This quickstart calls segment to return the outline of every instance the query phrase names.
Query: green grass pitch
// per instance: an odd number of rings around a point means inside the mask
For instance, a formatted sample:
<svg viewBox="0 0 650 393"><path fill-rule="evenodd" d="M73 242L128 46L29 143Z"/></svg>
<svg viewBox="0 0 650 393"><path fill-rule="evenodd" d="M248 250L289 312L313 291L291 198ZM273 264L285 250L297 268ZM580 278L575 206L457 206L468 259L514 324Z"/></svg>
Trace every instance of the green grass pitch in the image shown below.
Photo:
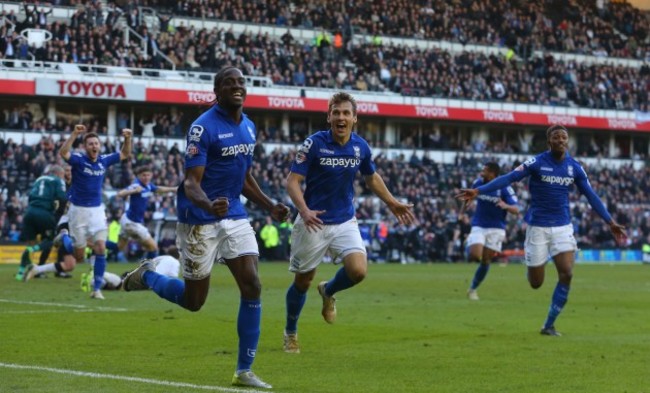
<svg viewBox="0 0 650 393"><path fill-rule="evenodd" d="M494 266L479 291L482 300L473 303L466 298L466 289L475 269L475 264L370 265L368 278L359 286L338 294L338 320L333 326L322 321L316 283L333 275L337 267L322 264L313 283L298 327L302 354L285 354L282 350L285 292L292 279L285 262L259 264L263 287L262 335L253 371L275 386L273 391L292 393L388 392L609 393L650 393L650 265L577 265L569 301L556 324L563 337L546 337L539 334L557 278L553 266L547 266L546 282L539 291L528 288L523 265ZM0 265L0 392L237 392L229 385L236 362L236 317L239 294L226 267L215 266L208 302L199 313L190 313L161 299L151 292L105 292L106 301L94 301L79 290L79 275L85 267L78 267L73 280L50 278L21 283L12 278L17 266ZM109 264L109 270L118 274L136 265Z"/></svg>

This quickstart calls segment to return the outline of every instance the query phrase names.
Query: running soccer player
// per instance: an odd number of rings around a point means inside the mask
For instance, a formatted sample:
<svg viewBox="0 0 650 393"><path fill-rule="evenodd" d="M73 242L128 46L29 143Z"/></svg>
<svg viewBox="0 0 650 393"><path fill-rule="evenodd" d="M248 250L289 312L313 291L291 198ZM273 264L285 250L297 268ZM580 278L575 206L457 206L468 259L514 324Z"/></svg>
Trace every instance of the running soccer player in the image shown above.
<svg viewBox="0 0 650 393"><path fill-rule="evenodd" d="M147 253L145 257L149 259L154 258L158 255L158 246L147 228L144 224L144 218L150 196L154 194L162 194L170 192L176 192L178 187L158 186L151 182L153 175L152 170L146 166L142 166L136 170L136 179L130 186L125 189L119 191L117 195L122 198L129 197L129 204L128 208L121 218L120 223L121 229L119 234L118 249L124 253L129 239L135 239L140 243Z"/></svg>
<svg viewBox="0 0 650 393"><path fill-rule="evenodd" d="M100 288L103 280L103 275L106 266L105 247L107 236L107 226L105 213L102 201L102 187L106 173L108 167L129 158L131 154L131 146L132 130L123 128L122 133L124 140L120 153L100 155L101 141L96 133L88 133L83 136L83 145L86 153L72 153L71 148L76 138L86 132L86 127L82 125L76 125L71 135L65 142L58 153L72 168L72 179L70 191L68 216L70 236L74 239L74 255L77 264L83 263L86 245L91 242L95 258L94 277L94 288ZM104 299L101 290L97 289L91 292L90 297L96 299Z"/></svg>
<svg viewBox="0 0 650 393"><path fill-rule="evenodd" d="M533 289L540 288L544 281L545 265L550 255L554 262L558 273L558 281L552 296L550 308L545 322L540 331L541 335L562 336L555 328L555 321L568 299L577 245L570 220L569 193L574 183L597 213L609 224L611 232L620 245L627 236L624 227L615 222L600 199L591 187L586 174L581 165L568 154L568 131L563 125L553 125L546 130L547 142L551 149L526 161L508 174L498 177L488 184L472 189L462 189L457 198L467 201L502 188L514 182L530 176L529 189L531 200L525 218L528 224L525 243L525 260L528 267L528 281Z"/></svg>
<svg viewBox="0 0 650 393"><path fill-rule="evenodd" d="M355 216L355 209L353 204L355 175L359 172L363 175L367 186L385 203L401 224L411 224L415 219L411 209L413 205L399 202L389 191L380 175L376 173L368 143L353 130L357 122L357 103L349 93L340 92L333 95L329 101L327 118L331 128L325 131L320 131L307 138L299 149L287 180L287 190L299 214L295 222L291 238L290 271L294 273L294 280L286 294L286 305L287 311L284 335L284 351L290 353L300 353L297 332L297 323L306 299L306 294L316 273L316 269L328 252L334 261L342 261L343 265L331 280L320 282L317 288L322 300L322 315L326 322L333 323L336 317L335 294L359 283L365 278L368 269L366 251ZM303 180L307 184L303 194L301 186Z"/></svg>
<svg viewBox="0 0 650 393"><path fill-rule="evenodd" d="M501 252L503 242L506 236L506 213L517 214L519 211L516 195L512 187L507 186L486 194L482 194L477 197L476 208L471 223L471 231L467 239L467 244L469 248L469 262L479 262L468 292L468 297L472 300L479 300L477 289L488 273L492 261L495 255ZM479 178L473 183L472 187L476 188L489 183L499 175L500 171L499 165L494 162L489 162L484 165Z"/></svg>
<svg viewBox="0 0 650 393"><path fill-rule="evenodd" d="M256 126L242 111L246 95L246 81L241 71L234 67L225 67L215 76L214 87L217 103L197 118L188 132L185 156L185 179L178 189L177 202L178 207L177 244L180 250L184 281L155 273L152 263L147 260L124 278L123 288L127 291L150 288L161 297L191 311L199 311L207 299L213 264L218 261L227 265L240 289L240 302L237 326L239 345L237 367L232 380L232 385L268 388L273 387L262 380L251 371L260 335L261 305L261 285L258 275L258 247L254 231L248 220L246 210L240 199L241 194L269 212L274 219L280 221L286 219L290 212L285 205L273 202L261 189L252 175L251 168L256 138Z"/></svg>

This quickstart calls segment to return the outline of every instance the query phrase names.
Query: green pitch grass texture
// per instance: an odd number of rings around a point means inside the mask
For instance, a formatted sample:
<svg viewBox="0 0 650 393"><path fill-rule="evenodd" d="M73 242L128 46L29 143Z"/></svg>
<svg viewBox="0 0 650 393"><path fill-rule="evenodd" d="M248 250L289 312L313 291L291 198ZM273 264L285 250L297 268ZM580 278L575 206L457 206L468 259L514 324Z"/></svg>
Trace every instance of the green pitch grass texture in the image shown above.
<svg viewBox="0 0 650 393"><path fill-rule="evenodd" d="M285 263L264 263L259 265L263 288L262 335L253 371L274 386L273 392L314 393L367 392L431 392L650 393L650 265L577 265L569 301L555 325L564 337L547 337L539 334L556 281L555 269L548 265L545 285L539 291L528 288L523 265L493 266L484 284L479 289L480 301L469 301L465 294L476 264L370 265L368 278L356 288L337 294L338 318L334 325L325 324L320 314L321 300L316 291L317 282L332 277L338 267L322 264L311 287L298 328L302 354L286 354L281 350L285 315L285 292L292 279ZM106 301L94 301L79 289L79 276L86 267L78 267L72 279L35 279L25 284L12 278L17 266L0 265L0 392L170 392L231 391L230 381L236 364L236 317L240 295L226 267L214 267L209 297L202 311L190 313L157 297L152 291L126 292L105 291ZM118 274L136 265L109 264L108 270ZM139 379L160 381L167 385L153 385Z"/></svg>

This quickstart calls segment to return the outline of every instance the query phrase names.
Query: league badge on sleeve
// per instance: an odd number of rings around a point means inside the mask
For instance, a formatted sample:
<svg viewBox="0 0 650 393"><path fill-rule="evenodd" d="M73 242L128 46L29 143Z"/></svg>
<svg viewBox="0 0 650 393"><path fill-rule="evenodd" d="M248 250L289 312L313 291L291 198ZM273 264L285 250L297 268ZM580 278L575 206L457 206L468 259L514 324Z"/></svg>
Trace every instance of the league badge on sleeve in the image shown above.
<svg viewBox="0 0 650 393"><path fill-rule="evenodd" d="M190 143L187 147L185 152L186 158L190 159L197 155L199 152L199 148L194 143Z"/></svg>
<svg viewBox="0 0 650 393"><path fill-rule="evenodd" d="M296 160L295 158L296 163L301 164L306 161L306 157L305 153L300 150L296 153Z"/></svg>

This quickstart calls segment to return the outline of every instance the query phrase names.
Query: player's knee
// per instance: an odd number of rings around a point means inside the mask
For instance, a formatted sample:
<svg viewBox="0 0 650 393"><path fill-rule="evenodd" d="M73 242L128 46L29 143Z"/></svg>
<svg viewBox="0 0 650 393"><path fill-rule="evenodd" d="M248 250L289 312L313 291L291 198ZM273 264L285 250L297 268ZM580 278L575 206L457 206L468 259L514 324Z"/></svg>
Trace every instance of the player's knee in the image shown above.
<svg viewBox="0 0 650 393"><path fill-rule="evenodd" d="M544 282L532 280L529 280L529 283L532 289L537 289L541 287L543 283Z"/></svg>
<svg viewBox="0 0 650 393"><path fill-rule="evenodd" d="M559 281L563 283L564 284L570 284L572 279L573 275L572 271L567 271L565 272L559 272Z"/></svg>
<svg viewBox="0 0 650 393"><path fill-rule="evenodd" d="M350 280L357 284L364 280L368 272L359 270L356 270L351 272L347 272L348 276Z"/></svg>
<svg viewBox="0 0 650 393"><path fill-rule="evenodd" d="M242 285L241 290L241 296L246 299L259 299L261 295L262 287L260 280L255 280L255 281Z"/></svg>

